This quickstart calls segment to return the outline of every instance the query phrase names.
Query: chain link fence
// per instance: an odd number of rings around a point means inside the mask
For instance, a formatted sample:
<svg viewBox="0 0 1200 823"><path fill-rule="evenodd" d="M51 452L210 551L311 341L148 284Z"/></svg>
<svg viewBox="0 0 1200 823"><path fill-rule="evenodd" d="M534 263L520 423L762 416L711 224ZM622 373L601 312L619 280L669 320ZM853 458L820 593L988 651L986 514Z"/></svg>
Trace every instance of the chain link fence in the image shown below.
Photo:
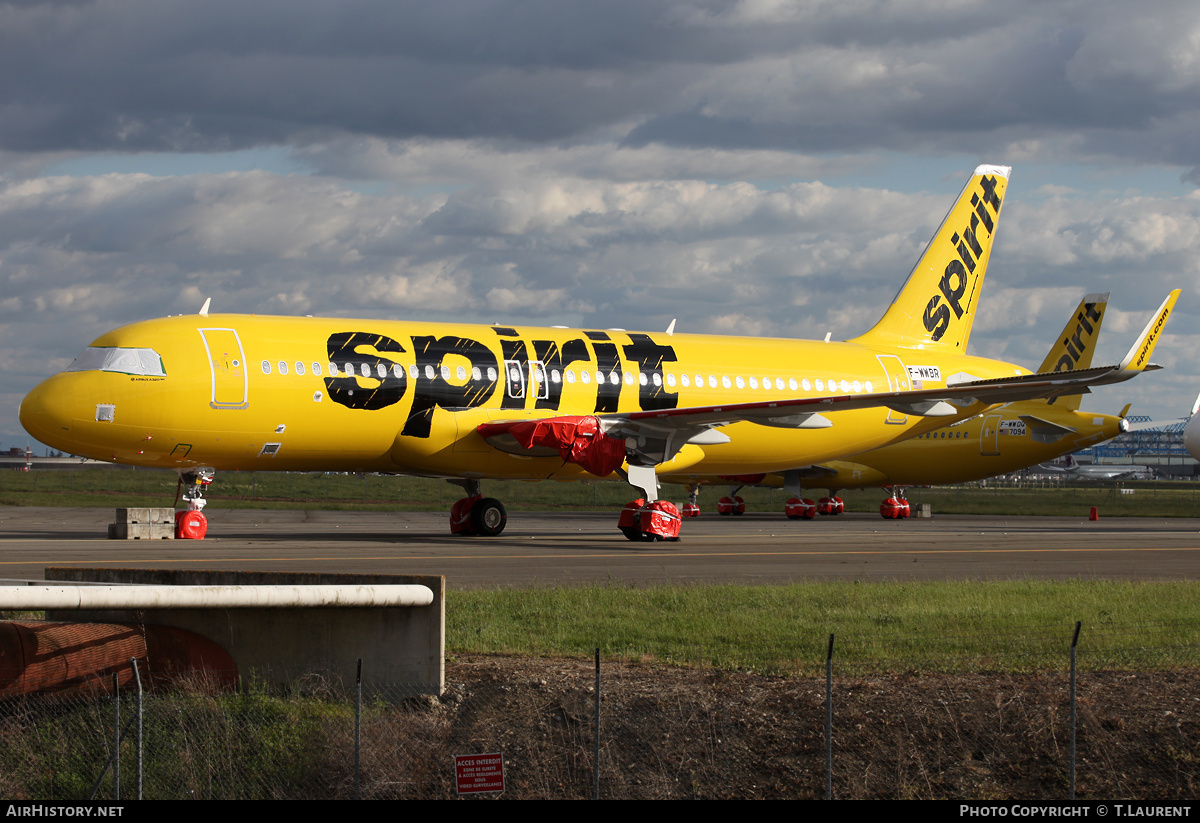
<svg viewBox="0 0 1200 823"><path fill-rule="evenodd" d="M0 703L0 796L56 802L117 799L384 798L455 798L454 756L499 752L504 758L507 798L1009 798L1061 800L1076 798L1195 798L1200 788L1200 661L1190 641L1146 656L1144 640L1153 632L1159 650L1163 634L1196 635L1191 626L1111 626L1085 634L1079 645L1076 703L1072 705L1069 637L1063 637L1061 661L1022 650L1033 645L1025 631L994 637L989 654L954 655L954 638L915 638L911 649L871 655L871 637L837 637L830 662L831 689L825 676L826 638L812 638L775 671L724 670L633 655L524 658L465 654L447 661L446 690L439 697L386 687L369 693L317 674L296 682L287 693L271 693L247 683L240 694L217 694L197 682L145 695L99 682L91 694L29 696Z"/></svg>

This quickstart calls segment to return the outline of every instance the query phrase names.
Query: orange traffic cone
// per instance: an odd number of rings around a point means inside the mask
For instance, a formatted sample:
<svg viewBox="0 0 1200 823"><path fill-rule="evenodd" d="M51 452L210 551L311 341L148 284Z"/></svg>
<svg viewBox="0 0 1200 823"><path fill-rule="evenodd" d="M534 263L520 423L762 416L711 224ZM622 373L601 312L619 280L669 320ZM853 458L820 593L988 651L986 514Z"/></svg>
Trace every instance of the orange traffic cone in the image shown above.
<svg viewBox="0 0 1200 823"><path fill-rule="evenodd" d="M1098 508L1094 506L1090 508L1089 521L1099 521Z"/></svg>

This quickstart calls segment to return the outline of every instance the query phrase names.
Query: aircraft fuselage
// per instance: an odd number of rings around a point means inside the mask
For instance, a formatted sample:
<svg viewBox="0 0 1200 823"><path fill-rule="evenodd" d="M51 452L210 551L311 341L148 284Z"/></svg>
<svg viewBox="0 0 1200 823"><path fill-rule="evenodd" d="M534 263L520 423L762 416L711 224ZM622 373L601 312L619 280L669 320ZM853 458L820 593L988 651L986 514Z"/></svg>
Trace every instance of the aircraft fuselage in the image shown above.
<svg viewBox="0 0 1200 823"><path fill-rule="evenodd" d="M231 470L316 470L397 472L449 477L572 478L587 475L559 458L507 454L489 445L474 430L483 422L569 415L590 415L937 387L957 373L984 379L1029 373L1011 364L975 357L907 350L879 351L857 344L721 336L249 315L184 315L128 325L99 337L71 368L42 382L22 403L21 422L40 441L71 454L136 465ZM732 441L718 445L688 445L659 471L697 470L714 473L779 470L862 451L936 428L960 418L924 418L879 408L837 412L830 428L794 430L739 422L723 428ZM986 408L978 403L961 411L965 418Z"/></svg>

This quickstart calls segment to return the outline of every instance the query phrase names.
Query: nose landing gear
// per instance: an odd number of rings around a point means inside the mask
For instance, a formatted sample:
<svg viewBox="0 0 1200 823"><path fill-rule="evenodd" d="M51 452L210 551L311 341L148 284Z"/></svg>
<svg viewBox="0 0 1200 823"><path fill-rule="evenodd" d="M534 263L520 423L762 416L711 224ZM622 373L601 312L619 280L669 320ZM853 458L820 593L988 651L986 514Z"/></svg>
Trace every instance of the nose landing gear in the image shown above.
<svg viewBox="0 0 1200 823"><path fill-rule="evenodd" d="M882 502L880 508L881 516L885 519L908 519L911 515L911 505L904 497L903 490L899 487L893 487L889 490L891 494L888 499Z"/></svg>
<svg viewBox="0 0 1200 823"><path fill-rule="evenodd" d="M207 520L202 511L207 502L204 497L207 488L213 481L216 473L211 469L197 469L192 471L181 473L180 481L185 487L181 496L187 507L185 510L176 512L175 521L175 535L177 539L204 539L207 531Z"/></svg>

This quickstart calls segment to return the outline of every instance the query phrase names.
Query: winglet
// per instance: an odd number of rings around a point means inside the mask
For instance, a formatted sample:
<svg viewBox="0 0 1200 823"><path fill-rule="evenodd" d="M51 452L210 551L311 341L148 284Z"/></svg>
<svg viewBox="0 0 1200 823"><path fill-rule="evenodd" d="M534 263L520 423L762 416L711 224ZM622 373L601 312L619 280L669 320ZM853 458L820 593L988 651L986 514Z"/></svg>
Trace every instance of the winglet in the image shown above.
<svg viewBox="0 0 1200 823"><path fill-rule="evenodd" d="M1137 341L1121 362L1119 368L1120 372L1139 372L1145 370L1149 363L1149 359L1178 298L1181 290L1177 289L1171 292L1156 312L1144 329Z"/></svg>
<svg viewBox="0 0 1200 823"><path fill-rule="evenodd" d="M1195 415L1200 408L1200 395L1198 395L1191 408L1190 415Z"/></svg>
<svg viewBox="0 0 1200 823"><path fill-rule="evenodd" d="M202 307L198 313L201 316L207 317L209 312L209 308L211 303L211 297L205 299L205 301Z"/></svg>

